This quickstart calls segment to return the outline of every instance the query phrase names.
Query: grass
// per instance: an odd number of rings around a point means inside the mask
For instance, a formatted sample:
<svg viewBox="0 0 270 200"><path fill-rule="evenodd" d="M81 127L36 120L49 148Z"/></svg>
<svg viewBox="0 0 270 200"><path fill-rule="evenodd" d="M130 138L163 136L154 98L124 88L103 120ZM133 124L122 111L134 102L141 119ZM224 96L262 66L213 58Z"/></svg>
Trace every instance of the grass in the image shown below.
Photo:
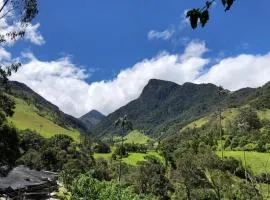
<svg viewBox="0 0 270 200"><path fill-rule="evenodd" d="M144 161L146 156L154 156L159 159L163 162L163 158L156 152L154 151L150 151L145 154L141 153L129 153L129 156L125 158L123 158L123 161L128 164L131 165L136 166L138 162L143 161Z"/></svg>
<svg viewBox="0 0 270 200"><path fill-rule="evenodd" d="M137 130L134 130L132 131L127 135L124 137L125 141L125 143L129 143L142 144L147 144L147 143L150 139L149 137Z"/></svg>
<svg viewBox="0 0 270 200"><path fill-rule="evenodd" d="M139 131L138 130L134 130L129 133L129 134L124 137L124 143L128 143L141 144L147 144L149 140L153 140L147 136ZM119 136L114 136L114 140L116 143L120 143L121 139L121 137Z"/></svg>
<svg viewBox="0 0 270 200"><path fill-rule="evenodd" d="M154 151L150 151L146 153L129 153L128 157L124 158L123 157L123 162L125 162L127 164L134 166L136 166L139 161L144 161L146 156L154 156L161 160L163 163L164 161L163 157L158 154L158 153ZM95 159L100 158L102 158L108 160L111 158L112 152L110 153L95 153L94 156Z"/></svg>
<svg viewBox="0 0 270 200"><path fill-rule="evenodd" d="M195 128L199 128L206 124L209 121L210 117L211 116L206 116L204 117L199 119L192 122L181 129L181 131L182 131L188 128L192 129ZM222 120L223 126L225 126L226 120L231 120L236 116L238 112L237 109L233 108L229 109L226 109L226 110L222 112L223 122Z"/></svg>
<svg viewBox="0 0 270 200"><path fill-rule="evenodd" d="M268 185L266 184L258 184L257 187L261 192L264 198L264 199L269 200L270 198L270 197L267 197L268 191L267 193L268 189Z"/></svg>
<svg viewBox="0 0 270 200"><path fill-rule="evenodd" d="M261 120L266 119L270 120L270 109L268 109L261 111L261 110L257 112L258 116Z"/></svg>
<svg viewBox="0 0 270 200"><path fill-rule="evenodd" d="M226 122L227 120L231 121L236 117L239 112L238 109L234 108L229 108L231 109L226 109L226 110L222 112L223 120L222 119L222 124L225 129L226 126ZM192 129L193 128L199 128L206 124L209 120L209 116L207 116L202 118L201 118L192 122L181 129L181 131L182 131L188 128ZM265 109L267 110L258 110L257 113L260 120L266 119L270 120L270 109Z"/></svg>
<svg viewBox="0 0 270 200"><path fill-rule="evenodd" d="M94 153L94 159L103 158L107 160L111 158L112 154L112 152L110 153Z"/></svg>
<svg viewBox="0 0 270 200"><path fill-rule="evenodd" d="M71 136L75 141L78 141L80 135L79 131L70 129L70 130L64 128L56 124L52 121L48 119L37 114L37 108L32 105L27 104L25 101L17 98L15 98L16 105L15 112L12 118L9 118L9 122L10 122L16 126L19 130L23 130L28 129L34 130L41 134L44 138L49 138L57 134L63 134Z"/></svg>
<svg viewBox="0 0 270 200"><path fill-rule="evenodd" d="M268 163L266 167L266 170L269 174L270 172L270 153L249 152L246 152L246 160L247 166L249 166L254 173L258 175L259 174L265 172L265 166L268 161ZM224 151L224 156L229 157L233 157L242 161L242 162L244 166L244 152L242 151ZM217 155L221 157L221 151L219 151L218 150ZM269 158L269 162L268 160Z"/></svg>
<svg viewBox="0 0 270 200"><path fill-rule="evenodd" d="M201 127L209 121L209 117L204 117L202 118L201 118L197 120L196 120L182 128L182 131L189 128L191 129L195 128L199 128Z"/></svg>

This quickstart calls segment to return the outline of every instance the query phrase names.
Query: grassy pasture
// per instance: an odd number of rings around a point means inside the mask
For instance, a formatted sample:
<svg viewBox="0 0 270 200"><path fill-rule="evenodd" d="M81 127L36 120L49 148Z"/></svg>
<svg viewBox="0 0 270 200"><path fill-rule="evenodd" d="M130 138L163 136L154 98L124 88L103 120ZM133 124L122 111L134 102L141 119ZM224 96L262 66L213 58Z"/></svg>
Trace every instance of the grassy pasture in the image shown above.
<svg viewBox="0 0 270 200"><path fill-rule="evenodd" d="M78 142L80 133L76 130L69 130L62 127L56 124L52 121L45 117L43 117L37 114L38 112L37 108L32 105L27 104L24 100L19 99L15 98L16 105L15 112L12 118L9 118L9 122L13 124L20 130L30 129L39 132L43 137L48 138L49 138L57 134L63 134L71 136L76 142L77 140Z"/></svg>
<svg viewBox="0 0 270 200"><path fill-rule="evenodd" d="M270 153L249 152L245 152L246 156L246 160L247 166L249 166L255 174L259 174L268 171L266 172L270 173ZM233 157L242 161L242 162L244 166L244 151L224 151L224 156L229 157ZM218 150L217 155L221 157L221 151L219 151Z"/></svg>
<svg viewBox="0 0 270 200"><path fill-rule="evenodd" d="M129 143L142 144L147 144L147 143L150 139L149 137L137 130L134 130L132 131L127 135L124 137L125 143Z"/></svg>
<svg viewBox="0 0 270 200"><path fill-rule="evenodd" d="M163 158L157 152L153 151L150 151L146 153L129 153L128 157L123 158L123 162L127 163L127 164L135 166L139 161L144 161L146 156L154 156L161 160L163 163ZM100 158L102 158L108 160L111 158L112 153L95 153L94 156L95 159Z"/></svg>

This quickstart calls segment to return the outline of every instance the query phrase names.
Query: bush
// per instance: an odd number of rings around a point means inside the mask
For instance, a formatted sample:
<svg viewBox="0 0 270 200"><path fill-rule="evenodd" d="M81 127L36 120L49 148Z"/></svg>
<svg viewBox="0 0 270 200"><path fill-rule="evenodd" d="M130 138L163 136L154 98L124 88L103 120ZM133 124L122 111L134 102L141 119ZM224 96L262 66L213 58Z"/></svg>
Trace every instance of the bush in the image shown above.
<svg viewBox="0 0 270 200"><path fill-rule="evenodd" d="M255 150L257 145L252 143L249 143L247 144L243 147L244 152L245 151L254 151Z"/></svg>
<svg viewBox="0 0 270 200"><path fill-rule="evenodd" d="M19 157L20 156L19 147L19 140L17 130L13 127L8 126L10 125L4 124L0 127L0 166L2 166L6 165L11 167L14 166L14 165L16 161Z"/></svg>
<svg viewBox="0 0 270 200"><path fill-rule="evenodd" d="M259 139L257 146L256 144L255 150L259 152L266 152L265 143L264 141L260 140Z"/></svg>
<svg viewBox="0 0 270 200"><path fill-rule="evenodd" d="M101 182L93 178L88 174L83 174L85 175L81 175L77 178L75 180L72 185L71 190L71 195L70 199L77 200L82 200L80 199L89 200L120 200L118 199L125 200L150 200L150 198L138 195L134 191L131 187L127 187L123 185L113 181L109 182Z"/></svg>
<svg viewBox="0 0 270 200"><path fill-rule="evenodd" d="M18 159L17 164L25 165L29 167L31 169L35 169L40 170L42 169L42 165L41 154L37 151L33 149L29 149L23 156Z"/></svg>
<svg viewBox="0 0 270 200"><path fill-rule="evenodd" d="M39 150L45 143L45 138L44 138L37 133L33 131L29 130L25 130L20 132L20 147L25 151L29 150L30 149Z"/></svg>
<svg viewBox="0 0 270 200"><path fill-rule="evenodd" d="M270 150L270 143L267 143L265 146L266 151L269 152Z"/></svg>
<svg viewBox="0 0 270 200"><path fill-rule="evenodd" d="M97 153L110 153L111 151L110 147L106 143L99 141L94 147L94 152Z"/></svg>

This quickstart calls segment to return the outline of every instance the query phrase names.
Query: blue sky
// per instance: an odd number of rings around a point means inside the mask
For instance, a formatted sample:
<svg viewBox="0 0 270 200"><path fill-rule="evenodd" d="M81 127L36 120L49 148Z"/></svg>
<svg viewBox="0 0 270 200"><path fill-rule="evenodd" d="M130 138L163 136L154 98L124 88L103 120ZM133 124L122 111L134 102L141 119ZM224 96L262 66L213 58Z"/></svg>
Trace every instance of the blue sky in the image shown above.
<svg viewBox="0 0 270 200"><path fill-rule="evenodd" d="M203 1L181 1L177 0L163 1L150 0L114 1L105 0L81 1L78 4L73 1L67 1L59 0L57 1L40 1L40 14L36 20L41 24L40 31L44 37L46 42L42 47L26 43L19 46L17 51L24 49L28 49L34 52L37 57L43 60L54 59L62 56L63 54L72 56L73 62L84 67L97 69L89 81L94 81L106 79L110 79L118 73L120 69L131 66L142 59L154 57L159 51L178 52L182 51L184 47L181 40L186 38L193 39L198 39L207 42L207 46L211 49L211 54L216 55L223 51L226 55L246 52L251 53L263 53L269 50L270 36L270 31L267 27L267 22L270 17L269 7L270 2L266 0L257 1L254 5L254 0L237 1L232 10L228 13L223 12L223 8L216 6L211 12L211 20L205 29L192 30L188 25L176 33L171 40L155 40L149 41L147 37L147 33L152 30L163 31L168 28L182 26L183 14L186 9L203 5Z"/></svg>
<svg viewBox="0 0 270 200"><path fill-rule="evenodd" d="M64 77L66 82L68 77L84 82L71 93L66 92L64 97L56 98L47 86L51 84L40 81L37 74L26 75L21 72L14 78L27 84L33 89L57 105L67 113L78 116L91 109L97 109L107 114L113 111L139 95L142 88L149 78L159 78L174 81L180 84L185 81L196 82L211 82L222 85L229 89L236 90L243 86L255 87L265 83L267 78L263 77L259 74L240 83L236 82L234 86L227 84L231 79L217 81L210 77L211 73L204 75L217 65L222 64L232 58L234 62L239 58L240 64L246 63L240 70L250 69L254 63L263 62L262 66L267 66L270 38L270 29L268 25L270 17L269 8L270 4L269 0L262 0L254 2L254 0L236 1L230 12L225 13L219 2L215 5L211 11L210 21L204 29L192 30L185 20L184 13L189 8L201 7L204 1L174 0L167 1L159 0L134 0L129 1L119 0L115 1L105 0L79 1L79 2L59 0L55 1L40 1L40 13L33 23L40 25L35 31L42 38L40 43L27 40L18 41L15 45L5 47L5 50L11 54L12 58L27 57L29 61L25 65L35 62L36 65L64 70L68 69L69 74L67 77L59 72L53 72L53 76ZM138 69L143 63L150 64L157 60L162 60L165 54L169 56L177 56L174 64L163 63L168 69L157 74L151 72L149 76L142 79L135 80L133 84L139 82L138 89L131 85L129 89L118 83L125 77L129 78L128 72L133 70L133 74L148 73ZM181 56L187 58L194 57L200 60L192 65L197 70L191 78L185 74L178 80L166 71L173 71L170 67L185 61L181 60ZM115 94L110 90L118 90L116 101L119 103L113 103L110 96ZM78 108L74 105L79 101L83 101L83 108ZM89 93L86 97L80 93ZM81 96L81 98L74 99L74 96ZM40 71L45 72L41 66ZM191 51L192 56L187 56ZM95 103L89 103L92 99ZM102 106L100 101L105 102ZM258 55L261 60L257 60ZM93 100L94 96L98 97Z"/></svg>

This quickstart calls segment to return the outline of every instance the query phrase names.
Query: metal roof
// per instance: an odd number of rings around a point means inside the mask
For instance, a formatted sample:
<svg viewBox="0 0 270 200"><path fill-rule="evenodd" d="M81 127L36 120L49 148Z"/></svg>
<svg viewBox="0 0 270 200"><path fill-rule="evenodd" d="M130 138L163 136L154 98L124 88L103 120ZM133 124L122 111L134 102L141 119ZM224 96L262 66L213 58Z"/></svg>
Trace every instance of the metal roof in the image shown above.
<svg viewBox="0 0 270 200"><path fill-rule="evenodd" d="M56 180L57 176L57 174L52 172L40 171L32 170L24 166L18 166L11 171L9 172L8 176L0 178L0 191L11 190L9 189L15 190L24 189L28 187L42 185L48 183L48 181L52 181Z"/></svg>

